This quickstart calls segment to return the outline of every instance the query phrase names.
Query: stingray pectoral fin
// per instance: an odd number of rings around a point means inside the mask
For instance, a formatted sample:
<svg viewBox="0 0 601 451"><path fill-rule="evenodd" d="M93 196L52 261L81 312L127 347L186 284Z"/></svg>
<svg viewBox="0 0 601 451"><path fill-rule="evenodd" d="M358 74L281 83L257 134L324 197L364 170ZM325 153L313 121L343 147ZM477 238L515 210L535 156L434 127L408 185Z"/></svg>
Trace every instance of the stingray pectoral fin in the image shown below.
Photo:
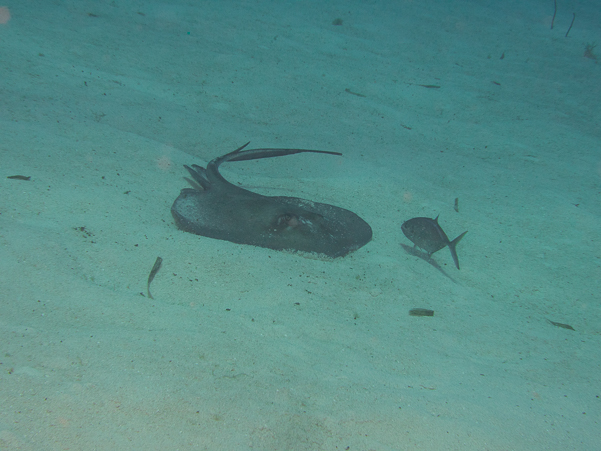
<svg viewBox="0 0 601 451"><path fill-rule="evenodd" d="M456 251L456 246L459 242L465 235L468 232L466 231L460 235L448 244L452 257L457 268L458 269L460 269L458 258Z"/></svg>

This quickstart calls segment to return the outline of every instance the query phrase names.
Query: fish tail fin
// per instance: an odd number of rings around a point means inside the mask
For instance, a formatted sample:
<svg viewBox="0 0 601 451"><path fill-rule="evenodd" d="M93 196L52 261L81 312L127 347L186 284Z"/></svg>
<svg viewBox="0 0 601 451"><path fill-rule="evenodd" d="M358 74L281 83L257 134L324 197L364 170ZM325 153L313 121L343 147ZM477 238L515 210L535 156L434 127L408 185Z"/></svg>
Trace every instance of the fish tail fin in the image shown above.
<svg viewBox="0 0 601 451"><path fill-rule="evenodd" d="M453 259L457 269L460 269L458 258L456 251L456 246L459 242L465 235L468 232L466 231L457 237L452 241L448 244Z"/></svg>

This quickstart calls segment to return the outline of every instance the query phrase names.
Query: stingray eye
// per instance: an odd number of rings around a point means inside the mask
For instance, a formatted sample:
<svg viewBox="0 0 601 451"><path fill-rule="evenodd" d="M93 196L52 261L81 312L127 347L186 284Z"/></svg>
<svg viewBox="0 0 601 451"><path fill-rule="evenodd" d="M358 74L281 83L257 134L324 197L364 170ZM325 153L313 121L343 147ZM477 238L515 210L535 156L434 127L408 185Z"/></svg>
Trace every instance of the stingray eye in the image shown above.
<svg viewBox="0 0 601 451"><path fill-rule="evenodd" d="M280 226L285 226L288 224L288 220L289 222L291 216L288 214L284 214L280 216L279 216L277 220L277 225Z"/></svg>

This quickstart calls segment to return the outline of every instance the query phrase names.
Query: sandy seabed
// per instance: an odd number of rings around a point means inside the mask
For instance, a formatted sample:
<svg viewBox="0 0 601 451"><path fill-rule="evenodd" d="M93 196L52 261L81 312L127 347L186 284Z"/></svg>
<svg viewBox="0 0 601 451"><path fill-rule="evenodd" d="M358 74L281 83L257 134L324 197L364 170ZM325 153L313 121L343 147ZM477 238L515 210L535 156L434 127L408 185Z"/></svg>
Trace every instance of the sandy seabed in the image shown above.
<svg viewBox="0 0 601 451"><path fill-rule="evenodd" d="M0 8L0 448L4 450L501 450L598 450L601 413L600 237L601 73L593 44L600 41L601 12L595 2L559 2L552 30L553 2L547 1L199 1L195 2L59 1L10 1ZM314 148L344 153L342 157L308 154L222 165L222 174L231 182L266 195L294 196L340 206L356 212L373 227L373 241L348 256L332 260L236 244L188 234L176 229L169 208L185 184L183 164L204 164L250 140L252 147ZM399 226L408 218L437 216L450 239L469 229L457 249L462 270L457 270L446 248L426 260L414 252ZM158 255L164 262L152 285L153 300L146 293L147 276ZM411 308L432 308L434 317L410 317Z"/></svg>

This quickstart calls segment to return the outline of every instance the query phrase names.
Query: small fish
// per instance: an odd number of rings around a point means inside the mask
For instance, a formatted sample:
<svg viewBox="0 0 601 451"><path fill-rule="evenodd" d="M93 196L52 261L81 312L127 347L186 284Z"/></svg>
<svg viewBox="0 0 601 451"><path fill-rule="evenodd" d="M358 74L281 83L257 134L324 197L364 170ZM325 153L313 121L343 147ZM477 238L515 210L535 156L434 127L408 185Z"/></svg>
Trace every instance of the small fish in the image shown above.
<svg viewBox="0 0 601 451"><path fill-rule="evenodd" d="M438 223L438 216L434 219L420 217L411 219L403 223L401 228L406 237L418 247L425 250L429 256L447 246L448 246L457 269L461 269L460 268L456 251L456 246L467 232L466 231L450 242L447 236Z"/></svg>
<svg viewBox="0 0 601 451"><path fill-rule="evenodd" d="M548 322L553 325L559 327L570 330L575 331L575 329L571 326L567 324L552 321L548 319L547 320Z"/></svg>
<svg viewBox="0 0 601 451"><path fill-rule="evenodd" d="M150 285L158 272L161 268L163 259L161 257L157 257L157 258L151 271L148 278L147 287L148 296L150 299L154 299L150 291Z"/></svg>
<svg viewBox="0 0 601 451"><path fill-rule="evenodd" d="M409 315L412 316L434 316L434 311L429 309L421 308L414 308L409 311Z"/></svg>

